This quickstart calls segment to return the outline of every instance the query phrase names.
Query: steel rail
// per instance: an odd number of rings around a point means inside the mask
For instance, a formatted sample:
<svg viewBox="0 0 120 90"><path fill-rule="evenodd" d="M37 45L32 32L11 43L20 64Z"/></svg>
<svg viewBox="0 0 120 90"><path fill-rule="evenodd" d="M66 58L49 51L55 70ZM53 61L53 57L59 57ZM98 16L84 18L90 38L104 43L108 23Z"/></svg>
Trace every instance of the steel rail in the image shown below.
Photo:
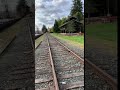
<svg viewBox="0 0 120 90"><path fill-rule="evenodd" d="M40 42L35 48L35 50L40 46L43 40L41 41ZM39 36L36 40L35 38L36 41L38 38L42 38L40 37L44 35ZM43 38L44 38L44 37L43 36Z"/></svg>
<svg viewBox="0 0 120 90"><path fill-rule="evenodd" d="M94 64L92 62L85 58L85 63L91 67L93 69L94 69L95 72L98 76L99 74L99 77L104 79L104 80L108 82L106 83L108 83L112 86L113 90L117 90L117 81L111 76L101 69ZM80 62L84 63L84 60L78 55L73 51L71 50L65 45L59 41L59 40L52 36L54 39L66 49L78 58L80 59Z"/></svg>
<svg viewBox="0 0 120 90"><path fill-rule="evenodd" d="M89 60L85 58L85 63L87 64L94 70L97 75L98 75L106 81L108 82L106 83L108 83L112 86L113 90L117 90L117 81L110 75L98 67L90 61Z"/></svg>
<svg viewBox="0 0 120 90"><path fill-rule="evenodd" d="M1 55L4 51L12 42L16 37L16 35L14 35L10 37L5 43L5 44L0 47L0 53Z"/></svg>
<svg viewBox="0 0 120 90"><path fill-rule="evenodd" d="M78 58L81 63L84 64L84 60L78 55L73 51L70 49L65 45L52 36L56 41L68 51L72 54L77 58Z"/></svg>
<svg viewBox="0 0 120 90"><path fill-rule="evenodd" d="M55 90L59 90L59 88L57 78L55 71L54 65L53 61L52 54L50 46L49 39L47 35L46 34L47 38L47 41L49 49L50 58L50 62L52 67L53 76L54 82L55 87L54 85L55 89Z"/></svg>
<svg viewBox="0 0 120 90"><path fill-rule="evenodd" d="M35 50L41 45L42 41L36 46L38 47L35 47Z"/></svg>

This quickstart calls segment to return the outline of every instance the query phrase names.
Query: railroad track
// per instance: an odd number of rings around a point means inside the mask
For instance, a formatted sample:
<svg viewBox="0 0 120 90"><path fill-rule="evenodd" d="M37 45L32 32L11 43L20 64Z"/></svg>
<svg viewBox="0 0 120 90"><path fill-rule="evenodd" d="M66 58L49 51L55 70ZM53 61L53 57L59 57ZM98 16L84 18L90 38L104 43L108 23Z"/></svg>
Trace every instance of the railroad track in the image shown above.
<svg viewBox="0 0 120 90"><path fill-rule="evenodd" d="M97 66L86 58L85 57L85 61L86 65L90 65L89 66L95 73L95 74L99 76L99 78L103 79L104 81L105 79L105 83L106 81L109 86L110 84L110 89L112 86L112 90L117 90L117 83L116 79L113 78L115 77L113 77L106 72L104 71L106 70L102 70L101 68L98 67L100 66ZM67 48L69 50L75 55L78 57L80 56L78 55L73 51L71 50L66 46L58 40L55 38L57 41L58 42L62 45L63 45L63 47Z"/></svg>
<svg viewBox="0 0 120 90"><path fill-rule="evenodd" d="M49 65L52 67L48 68L51 70L52 75L52 79L49 81L52 81L52 89L49 88L49 90L83 90L84 88L84 70L84 62L76 53L72 51L66 46L58 40L57 39L53 37L48 34L45 42L44 39L42 45L45 46L43 43L45 43L46 41L46 45L47 48L45 52L47 51L48 56L45 56L43 57L40 53L39 55L43 58L38 61L44 59L44 57L49 57L47 58L49 59L45 62L49 61ZM117 90L117 82L114 78L98 67L87 59L85 59L85 63L91 68L96 75L98 75L101 80L105 81L110 89L111 90ZM40 80L39 83L38 88L37 86L36 90L43 90L40 86L39 88L39 84L40 85L43 84ZM39 48L38 46L38 50L41 46L41 44ZM44 83L45 83L49 83L45 81ZM48 89L43 88L46 90ZM43 48L42 48L43 50L45 49ZM39 64L38 68L40 66ZM46 66L45 64L44 68ZM41 71L44 72L44 71L45 70ZM77 79L74 78L77 77ZM44 74L46 74L45 72ZM36 63L37 65L37 62ZM77 71L74 71L75 70ZM82 78L79 78L80 77Z"/></svg>
<svg viewBox="0 0 120 90"><path fill-rule="evenodd" d="M64 47L53 38L52 37L48 35L44 41L43 39L43 41L36 51L36 81L35 79L36 86L36 90L84 90L84 61L80 58L75 55L67 49ZM40 67L41 65L41 69ZM42 52L39 52L40 51Z"/></svg>
<svg viewBox="0 0 120 90"><path fill-rule="evenodd" d="M106 52L106 53L101 50L97 48L93 48L88 50L87 48L86 53L86 58L87 58L98 67L105 71L106 72L110 75L115 79L117 80L117 76L118 78L117 74L118 70L117 69L117 55L113 54L115 55L112 54L111 56L110 54Z"/></svg>
<svg viewBox="0 0 120 90"><path fill-rule="evenodd" d="M99 76L99 78L103 79L103 81L104 79L106 83L107 81L108 86L107 87L111 88L109 89L112 90L117 90L117 81L110 75L97 66L87 59L85 59L85 61L86 65L90 65L88 66L93 70L95 74ZM109 87L109 86L110 86L111 87Z"/></svg>
<svg viewBox="0 0 120 90"><path fill-rule="evenodd" d="M49 90L50 88L54 88L53 83L53 77L52 70L50 62L49 48L48 47L47 38L45 37L43 41L36 50L35 53L35 82L36 86L35 84L35 90L46 90L44 89L48 90L47 89ZM50 90L55 90L53 89L52 89Z"/></svg>

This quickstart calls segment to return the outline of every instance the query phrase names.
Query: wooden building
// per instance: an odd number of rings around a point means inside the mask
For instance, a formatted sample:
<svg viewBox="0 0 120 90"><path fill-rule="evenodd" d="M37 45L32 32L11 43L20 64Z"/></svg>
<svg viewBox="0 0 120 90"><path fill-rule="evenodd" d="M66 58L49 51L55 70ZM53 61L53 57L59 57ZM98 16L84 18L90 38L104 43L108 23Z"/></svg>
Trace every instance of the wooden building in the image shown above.
<svg viewBox="0 0 120 90"><path fill-rule="evenodd" d="M59 27L61 31L61 33L76 33L83 32L83 24L82 23L78 21L76 17L69 17L67 21L66 19L66 22L62 25Z"/></svg>

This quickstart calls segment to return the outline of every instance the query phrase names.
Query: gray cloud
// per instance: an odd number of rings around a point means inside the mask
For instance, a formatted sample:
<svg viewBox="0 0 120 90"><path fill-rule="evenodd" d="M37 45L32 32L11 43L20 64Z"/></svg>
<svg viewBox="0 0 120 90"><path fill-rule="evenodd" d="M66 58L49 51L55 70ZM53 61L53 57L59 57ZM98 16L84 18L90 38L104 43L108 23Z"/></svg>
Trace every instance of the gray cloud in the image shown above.
<svg viewBox="0 0 120 90"><path fill-rule="evenodd" d="M36 0L36 4L35 2L36 6L36 18L35 16L36 21L37 22L35 22L38 27L39 25L40 30L42 28L42 24L44 24L48 27L52 26L54 24L54 20L65 16L69 15L70 10L71 6L72 0Z"/></svg>
<svg viewBox="0 0 120 90"><path fill-rule="evenodd" d="M41 29L43 24L44 24L48 27L50 27L54 24L54 20L57 19L62 18L60 17L65 17L69 15L72 4L72 0L35 0L36 11L35 20L36 18L35 24Z"/></svg>

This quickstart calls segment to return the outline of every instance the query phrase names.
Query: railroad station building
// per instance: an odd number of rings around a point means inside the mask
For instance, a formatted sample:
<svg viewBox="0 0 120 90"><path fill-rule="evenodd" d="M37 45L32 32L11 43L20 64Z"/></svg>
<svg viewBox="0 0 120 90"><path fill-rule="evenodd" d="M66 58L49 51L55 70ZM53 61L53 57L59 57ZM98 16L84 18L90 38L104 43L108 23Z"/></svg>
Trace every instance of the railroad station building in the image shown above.
<svg viewBox="0 0 120 90"><path fill-rule="evenodd" d="M71 16L73 17L69 17L64 24L59 27L62 33L78 33L83 32L83 24L76 19L78 18ZM70 30L71 28L72 30ZM73 29L74 29L75 30L73 30Z"/></svg>

